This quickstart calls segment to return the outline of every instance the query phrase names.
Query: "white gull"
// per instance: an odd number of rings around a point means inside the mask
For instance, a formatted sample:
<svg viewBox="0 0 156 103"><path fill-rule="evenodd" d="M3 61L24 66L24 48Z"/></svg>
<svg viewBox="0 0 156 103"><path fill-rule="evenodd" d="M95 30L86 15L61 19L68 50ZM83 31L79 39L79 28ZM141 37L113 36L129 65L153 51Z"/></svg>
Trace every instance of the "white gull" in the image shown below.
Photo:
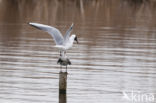
<svg viewBox="0 0 156 103"><path fill-rule="evenodd" d="M47 32L52 36L54 40L56 45L54 47L58 48L60 52L60 57L62 52L64 53L73 46L74 39L78 44L78 40L76 35L74 34L73 33L70 37L71 32L73 28L73 22L71 26L68 30L67 29L65 36L64 34L64 38L60 31L56 28L51 26L37 23L33 23L31 22L28 24L39 29Z"/></svg>

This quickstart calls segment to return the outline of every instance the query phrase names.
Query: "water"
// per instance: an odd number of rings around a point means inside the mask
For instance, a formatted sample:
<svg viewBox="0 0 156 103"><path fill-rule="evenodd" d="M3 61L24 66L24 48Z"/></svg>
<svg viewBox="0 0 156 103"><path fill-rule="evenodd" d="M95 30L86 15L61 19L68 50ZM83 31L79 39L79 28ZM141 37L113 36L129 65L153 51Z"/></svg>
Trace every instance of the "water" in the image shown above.
<svg viewBox="0 0 156 103"><path fill-rule="evenodd" d="M79 43L78 45L75 43L73 48L67 53L73 64L68 69L68 73L67 103L130 103L131 101L123 98L123 91L129 94L133 91L136 92L140 92L140 94L151 93L156 93L156 35L155 20L156 16L155 11L155 1L144 1L140 0L140 2L125 0L110 0L94 1L96 0L88 1L65 1L31 0L0 0L0 80L0 103L58 103L58 91L59 65L56 63L60 53L53 47L54 43L49 34L31 27L26 23L31 22L37 22L54 26L60 29L63 34L64 34L73 21L75 25L73 32L78 35ZM156 103L156 101L152 101L152 103Z"/></svg>

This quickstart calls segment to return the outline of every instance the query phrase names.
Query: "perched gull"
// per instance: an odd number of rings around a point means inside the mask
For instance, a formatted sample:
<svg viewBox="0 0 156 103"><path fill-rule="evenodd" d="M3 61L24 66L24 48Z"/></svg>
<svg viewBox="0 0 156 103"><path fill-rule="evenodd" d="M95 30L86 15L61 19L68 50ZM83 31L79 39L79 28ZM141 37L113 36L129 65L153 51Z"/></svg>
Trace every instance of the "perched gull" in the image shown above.
<svg viewBox="0 0 156 103"><path fill-rule="evenodd" d="M62 52L65 53L67 49L70 49L72 47L74 40L78 43L78 40L76 35L74 34L73 33L70 37L71 30L72 31L73 26L73 22L71 26L71 27L67 30L65 36L64 34L64 38L61 33L57 28L42 24L36 23L30 23L32 22L28 23L32 26L44 31L48 32L53 38L56 44L56 46L53 46L57 48L58 48L60 52L60 57Z"/></svg>
<svg viewBox="0 0 156 103"><path fill-rule="evenodd" d="M61 54L61 57L58 59L57 64L60 64L61 68L60 66L61 70L62 73L62 66L66 66L66 73L67 71L67 65L71 65L71 63L69 59L68 59L66 55L62 56Z"/></svg>

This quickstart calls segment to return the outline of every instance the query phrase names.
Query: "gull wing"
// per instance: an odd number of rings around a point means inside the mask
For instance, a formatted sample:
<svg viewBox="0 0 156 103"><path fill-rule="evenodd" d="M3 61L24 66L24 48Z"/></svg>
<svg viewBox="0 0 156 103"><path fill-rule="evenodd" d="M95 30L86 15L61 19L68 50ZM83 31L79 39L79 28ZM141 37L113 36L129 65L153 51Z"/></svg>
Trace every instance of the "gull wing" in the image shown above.
<svg viewBox="0 0 156 103"><path fill-rule="evenodd" d="M30 25L41 30L48 32L53 38L57 46L58 45L62 45L64 41L64 39L62 35L59 30L53 27L47 25L36 23L29 23L29 25Z"/></svg>
<svg viewBox="0 0 156 103"><path fill-rule="evenodd" d="M64 40L66 43L69 39L70 34L73 28L74 24L72 23L71 27L67 30L65 35L64 36Z"/></svg>

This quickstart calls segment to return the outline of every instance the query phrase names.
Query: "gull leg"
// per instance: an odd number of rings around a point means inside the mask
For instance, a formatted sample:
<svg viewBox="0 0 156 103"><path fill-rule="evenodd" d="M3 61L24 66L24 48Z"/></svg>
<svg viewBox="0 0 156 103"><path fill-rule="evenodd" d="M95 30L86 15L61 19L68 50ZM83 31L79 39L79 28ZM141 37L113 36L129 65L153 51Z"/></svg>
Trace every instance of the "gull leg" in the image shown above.
<svg viewBox="0 0 156 103"><path fill-rule="evenodd" d="M62 73L62 66L60 64L61 71Z"/></svg>
<svg viewBox="0 0 156 103"><path fill-rule="evenodd" d="M64 52L63 50L63 56L67 55L66 54L65 50Z"/></svg>
<svg viewBox="0 0 156 103"><path fill-rule="evenodd" d="M60 52L60 57L61 55L61 50Z"/></svg>
<svg viewBox="0 0 156 103"><path fill-rule="evenodd" d="M67 71L67 64L66 66L66 73Z"/></svg>

